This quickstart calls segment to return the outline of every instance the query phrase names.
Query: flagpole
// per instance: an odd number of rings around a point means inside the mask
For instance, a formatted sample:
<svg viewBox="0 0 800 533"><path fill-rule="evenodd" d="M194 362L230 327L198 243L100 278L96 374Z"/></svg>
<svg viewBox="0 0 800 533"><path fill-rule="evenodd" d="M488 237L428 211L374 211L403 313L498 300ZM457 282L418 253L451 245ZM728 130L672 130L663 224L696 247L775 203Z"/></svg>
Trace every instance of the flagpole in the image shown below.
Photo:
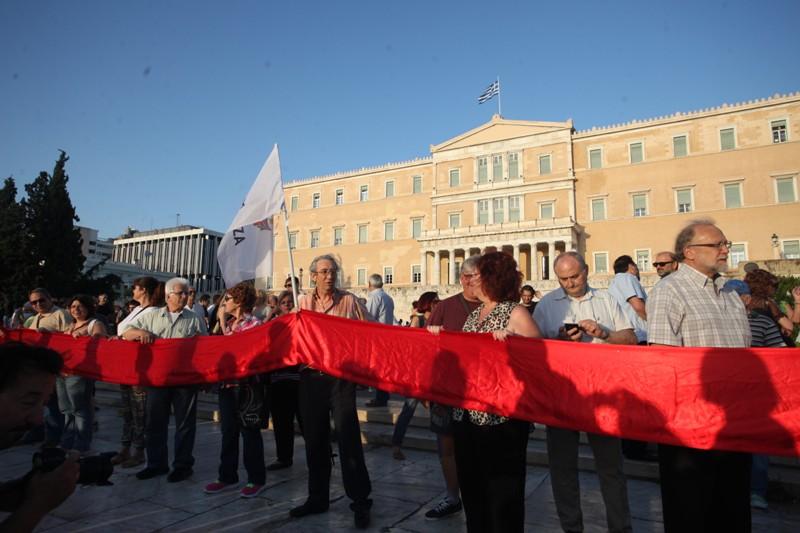
<svg viewBox="0 0 800 533"><path fill-rule="evenodd" d="M499 76L497 78L498 102L498 115L502 117L501 106L501 92Z"/></svg>
<svg viewBox="0 0 800 533"><path fill-rule="evenodd" d="M285 237L287 243L290 271L290 277L293 295L293 299L295 308L298 308L299 303L298 300L298 288L295 281L295 272L293 260L292 248L289 236L288 213L284 202L283 208Z"/></svg>

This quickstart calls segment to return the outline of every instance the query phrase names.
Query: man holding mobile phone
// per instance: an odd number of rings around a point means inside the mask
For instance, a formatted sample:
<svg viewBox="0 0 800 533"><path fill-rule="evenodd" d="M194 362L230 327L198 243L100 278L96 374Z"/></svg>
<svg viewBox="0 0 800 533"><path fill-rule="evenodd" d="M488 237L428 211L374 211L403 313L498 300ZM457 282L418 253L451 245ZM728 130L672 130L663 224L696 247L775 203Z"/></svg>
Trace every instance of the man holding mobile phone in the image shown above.
<svg viewBox="0 0 800 533"><path fill-rule="evenodd" d="M539 302L534 313L534 318L545 338L591 343L636 344L637 340L630 322L619 306L606 291L591 288L588 284L588 268L583 257L576 252L568 251L559 255L555 260L553 269L561 287L549 293ZM577 463L579 432L574 430L547 426L547 443L553 493L562 529L566 531L583 531ZM613 532L632 531L620 438L588 433L587 437L592 448L606 510L608 529Z"/></svg>

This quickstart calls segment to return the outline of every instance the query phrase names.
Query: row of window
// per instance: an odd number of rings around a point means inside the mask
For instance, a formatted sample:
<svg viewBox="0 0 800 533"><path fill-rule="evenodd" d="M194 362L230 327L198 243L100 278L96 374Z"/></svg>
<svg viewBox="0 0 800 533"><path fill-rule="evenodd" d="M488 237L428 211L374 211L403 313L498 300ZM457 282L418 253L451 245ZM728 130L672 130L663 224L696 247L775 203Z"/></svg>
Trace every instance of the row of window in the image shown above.
<svg viewBox="0 0 800 533"><path fill-rule="evenodd" d="M719 129L719 151L735 150L737 146L736 139L736 127L731 127ZM783 143L788 141L787 119L771 120L770 125L772 143ZM672 139L673 157L678 158L688 156L689 152L688 134L674 135ZM636 164L645 161L645 146L644 141L633 141L628 144L629 163ZM599 147L590 147L588 151L589 169L595 169L602 168L604 164L603 157L603 149Z"/></svg>
<svg viewBox="0 0 800 533"><path fill-rule="evenodd" d="M368 269L360 267L356 269L356 286L367 286ZM422 276L421 267L418 263L414 265L411 265L411 282L414 284L418 284L422 283ZM383 278L384 284L392 284L394 281L394 269L390 266L385 266L383 269Z"/></svg>
<svg viewBox="0 0 800 533"><path fill-rule="evenodd" d="M422 193L422 176L416 175L411 178L411 184L412 194L418 194ZM388 180L384 182L384 198L390 198L395 196L395 180ZM369 185L360 185L359 192L359 202L365 202L369 200ZM344 189L335 189L334 196L334 205L344 205ZM318 209L321 205L321 193L315 191L312 195L311 209ZM290 211L296 211L299 209L299 196L294 195L290 199Z"/></svg>
<svg viewBox="0 0 800 533"><path fill-rule="evenodd" d="M728 264L731 269L736 269L740 263L748 260L747 247L747 242L734 242L729 250L728 259ZM781 241L781 257L787 259L800 259L800 239L789 239ZM645 272L654 270L651 264L651 249L635 249L633 257L640 271ZM611 271L608 252L594 252L593 257L594 273L599 274L609 274Z"/></svg>
<svg viewBox="0 0 800 533"><path fill-rule="evenodd" d="M361 244L369 242L369 223L357 224L356 239L356 243ZM385 221L383 224L383 241L392 241L396 239L395 231L396 225L395 221ZM415 217L410 219L410 226L411 238L420 238L422 231L423 217ZM333 228L333 233L332 246L338 246L344 244L344 226L338 226ZM321 246L321 230L316 229L309 232L309 248L316 248ZM289 232L289 244L292 249L297 248L298 232Z"/></svg>
<svg viewBox="0 0 800 533"><path fill-rule="evenodd" d="M775 203L789 203L797 201L796 185L794 176L775 178ZM694 187L674 188L675 202L675 212L680 213L691 212L695 210ZM725 208L738 208L743 206L741 181L723 183L723 195ZM649 202L649 194L646 192L630 193L631 201L632 216L637 217L650 215ZM590 199L590 217L592 221L607 220L607 197L599 197Z"/></svg>

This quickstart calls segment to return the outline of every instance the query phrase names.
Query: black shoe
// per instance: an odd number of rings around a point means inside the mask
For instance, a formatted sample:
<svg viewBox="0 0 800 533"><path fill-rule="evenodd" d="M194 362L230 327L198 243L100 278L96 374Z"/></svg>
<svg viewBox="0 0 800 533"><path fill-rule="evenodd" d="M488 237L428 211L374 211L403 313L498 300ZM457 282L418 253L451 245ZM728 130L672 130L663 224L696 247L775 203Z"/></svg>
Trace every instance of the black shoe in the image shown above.
<svg viewBox="0 0 800 533"><path fill-rule="evenodd" d="M136 473L136 478L140 480L145 480L150 479L154 477L164 475L169 472L169 468L156 468L148 467Z"/></svg>
<svg viewBox="0 0 800 533"><path fill-rule="evenodd" d="M274 471L288 468L292 466L292 462L288 462L276 461L275 462L271 464L266 467L266 470L270 471Z"/></svg>
<svg viewBox="0 0 800 533"><path fill-rule="evenodd" d="M305 503L295 508L291 509L289 513L291 517L296 518L300 518L308 515L315 514L320 514L326 512L328 509L328 504L316 504L306 501Z"/></svg>
<svg viewBox="0 0 800 533"><path fill-rule="evenodd" d="M167 482L174 483L182 481L190 477L193 473L193 469L188 467L184 468L175 468L167 477Z"/></svg>
<svg viewBox="0 0 800 533"><path fill-rule="evenodd" d="M387 406L387 402L379 402L373 399L374 400L368 400L365 404L366 407L385 407Z"/></svg>
<svg viewBox="0 0 800 533"><path fill-rule="evenodd" d="M354 511L354 522L355 528L360 529L368 529L370 522L370 509L366 508L359 508Z"/></svg>

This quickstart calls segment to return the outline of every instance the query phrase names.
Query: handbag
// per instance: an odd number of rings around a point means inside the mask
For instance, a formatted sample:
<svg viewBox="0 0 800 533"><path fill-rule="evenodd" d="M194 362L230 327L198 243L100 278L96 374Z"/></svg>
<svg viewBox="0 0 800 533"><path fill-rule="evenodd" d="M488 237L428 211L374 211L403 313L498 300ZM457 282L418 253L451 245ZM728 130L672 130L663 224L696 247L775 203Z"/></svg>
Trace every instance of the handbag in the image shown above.
<svg viewBox="0 0 800 533"><path fill-rule="evenodd" d="M268 404L265 384L259 379L255 377L242 382L238 387L238 397L237 414L241 428L258 429L266 428L268 424Z"/></svg>

